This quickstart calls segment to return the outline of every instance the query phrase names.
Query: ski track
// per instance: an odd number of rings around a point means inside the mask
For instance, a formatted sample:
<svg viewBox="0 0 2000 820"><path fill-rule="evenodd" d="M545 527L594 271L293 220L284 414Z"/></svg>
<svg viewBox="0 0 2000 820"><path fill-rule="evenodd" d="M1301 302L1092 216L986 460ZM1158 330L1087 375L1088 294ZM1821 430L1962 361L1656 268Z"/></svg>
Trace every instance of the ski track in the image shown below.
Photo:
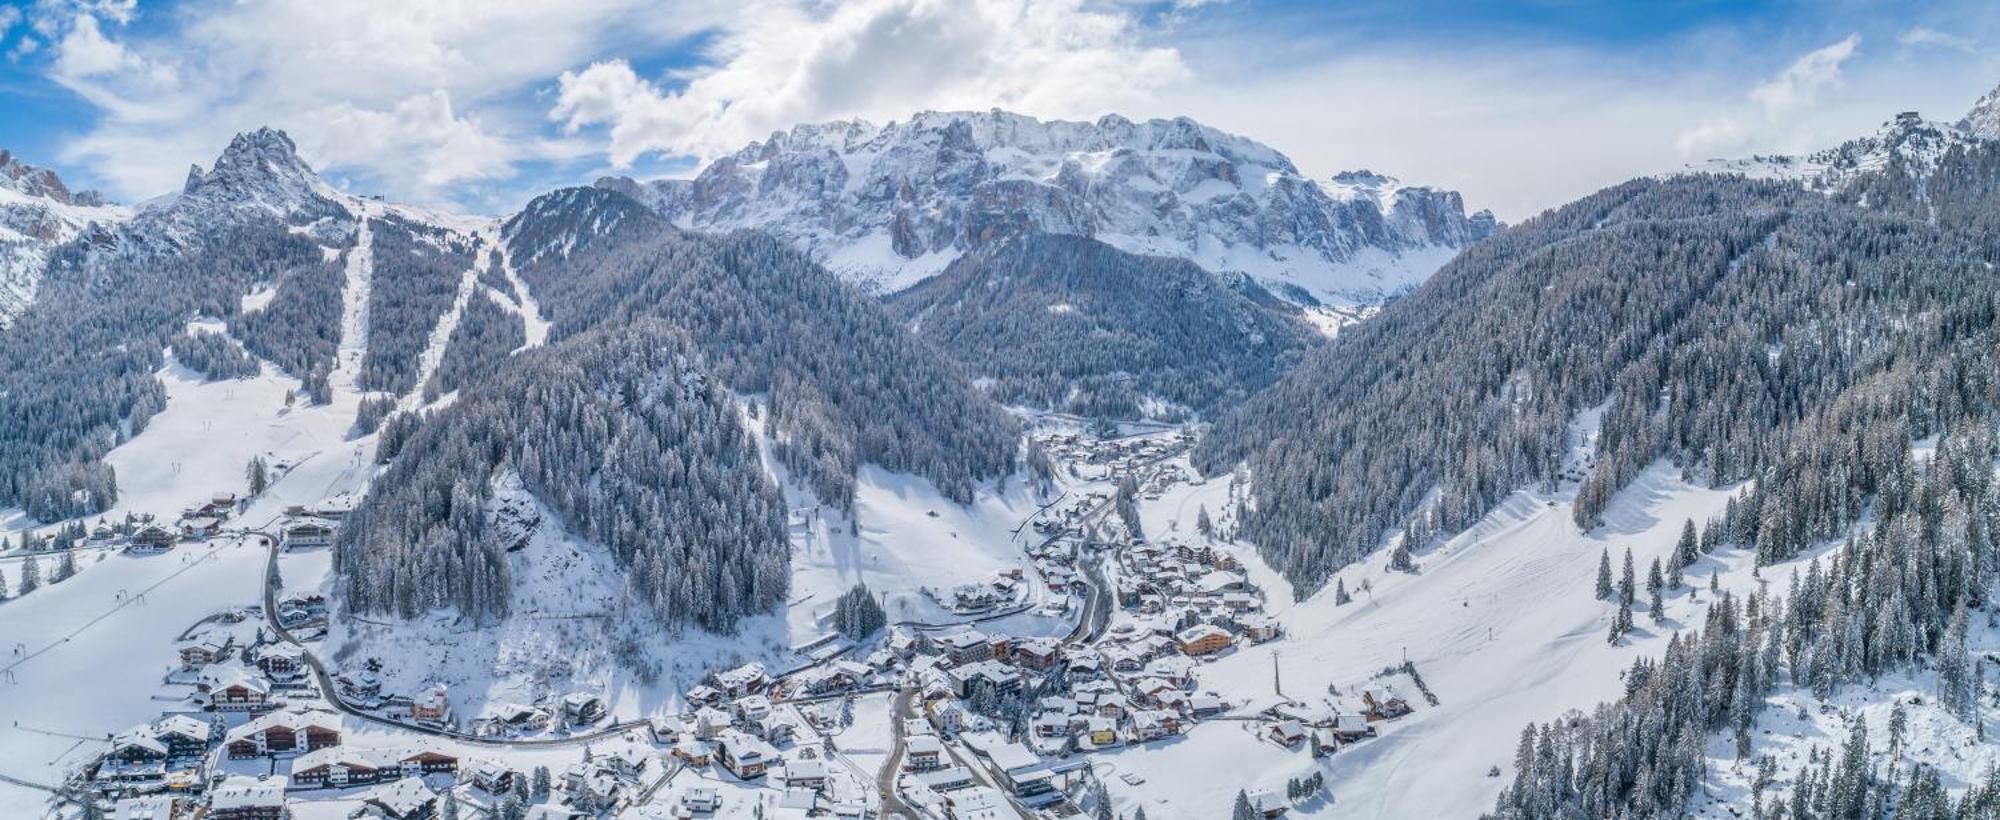
<svg viewBox="0 0 2000 820"><path fill-rule="evenodd" d="M342 328L335 367L329 377L330 386L338 393L353 394L358 392L358 379L368 340L369 304L372 297L372 234L369 224L370 212L366 205L357 205L356 212L358 222L355 246L350 250L345 270L346 278L342 293Z"/></svg>
<svg viewBox="0 0 2000 820"><path fill-rule="evenodd" d="M457 327L470 300L478 291L478 274L492 249L491 245L482 242L481 252L461 275L451 307L438 319L420 356L418 376L413 389L399 400L399 410L413 410L423 406L425 387L430 382L441 362L451 338Z"/></svg>
<svg viewBox="0 0 2000 820"><path fill-rule="evenodd" d="M499 261L502 274L513 288L518 299L518 305L510 300L499 300L502 305L512 310L523 319L526 341L522 349L538 347L546 343L550 324L542 315L538 303L532 295L526 282L520 278L514 267L497 223L481 232L480 237Z"/></svg>

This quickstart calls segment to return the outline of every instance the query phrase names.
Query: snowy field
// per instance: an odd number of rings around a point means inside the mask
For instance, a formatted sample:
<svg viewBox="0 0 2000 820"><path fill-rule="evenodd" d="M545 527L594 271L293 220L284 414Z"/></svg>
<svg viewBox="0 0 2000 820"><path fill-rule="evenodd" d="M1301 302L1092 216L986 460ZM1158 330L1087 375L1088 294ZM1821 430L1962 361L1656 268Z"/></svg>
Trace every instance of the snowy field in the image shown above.
<svg viewBox="0 0 2000 820"><path fill-rule="evenodd" d="M1203 722L1183 738L1112 752L1114 795L1124 809L1143 803L1152 817L1225 814L1236 787L1283 789L1287 779L1323 769L1330 797L1297 807L1303 815L1469 817L1488 810L1507 779L1486 776L1497 765L1507 778L1518 734L1529 721L1544 721L1622 694L1621 672L1637 657L1656 657L1673 632L1699 623L1708 601L1707 579L1718 571L1723 587L1742 595L1752 589L1749 552L1726 552L1704 557L1686 572L1690 588L1666 596L1667 619L1658 625L1641 609L1635 632L1617 647L1605 640L1615 608L1593 597L1599 554L1609 548L1615 565L1629 547L1639 568L1672 551L1684 521L1718 515L1735 488L1715 490L1685 484L1667 467L1655 465L1618 496L1606 515L1607 525L1588 535L1577 532L1567 496L1519 491L1468 531L1416 556L1418 574L1386 572L1387 549L1339 574L1355 601L1336 607L1332 584L1301 603L1291 604L1289 587L1245 549L1253 582L1264 585L1286 634L1281 641L1235 652L1197 669L1202 689L1265 702L1273 701L1273 657L1287 697L1322 702L1331 684L1347 695L1381 669L1410 659L1442 702L1382 728L1382 734L1321 761L1261 739L1231 721ZM1229 506L1225 476L1199 485L1180 484L1141 509L1149 533L1190 532L1202 506L1215 515ZM1245 774L1227 790L1198 775L1219 760ZM1116 776L1129 773L1145 779L1142 786L1120 788ZM1766 568L1764 578L1784 579L1788 567Z"/></svg>

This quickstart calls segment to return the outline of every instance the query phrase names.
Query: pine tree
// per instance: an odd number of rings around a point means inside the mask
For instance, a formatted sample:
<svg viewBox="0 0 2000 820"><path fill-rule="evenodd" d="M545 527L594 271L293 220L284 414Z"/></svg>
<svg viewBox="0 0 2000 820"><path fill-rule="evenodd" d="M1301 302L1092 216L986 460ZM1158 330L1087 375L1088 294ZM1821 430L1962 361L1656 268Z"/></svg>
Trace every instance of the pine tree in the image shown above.
<svg viewBox="0 0 2000 820"><path fill-rule="evenodd" d="M1213 537L1214 533L1214 526L1205 505L1199 507L1196 525L1198 533L1206 537Z"/></svg>
<svg viewBox="0 0 2000 820"><path fill-rule="evenodd" d="M268 467L262 456L253 456L246 468L246 475L250 496L261 495L268 487L269 480Z"/></svg>
<svg viewBox="0 0 2000 820"><path fill-rule="evenodd" d="M68 579L76 574L77 569L73 551L66 549L62 551L58 566L51 580L58 583Z"/></svg>
<svg viewBox="0 0 2000 820"><path fill-rule="evenodd" d="M1614 593L1611 570L1607 547L1601 553L1597 576L1595 597L1599 600L1610 600Z"/></svg>
<svg viewBox="0 0 2000 820"><path fill-rule="evenodd" d="M444 795L440 818L444 820L459 820L459 807L455 792L447 790ZM291 394L287 393L288 400Z"/></svg>
<svg viewBox="0 0 2000 820"><path fill-rule="evenodd" d="M1239 790L1234 802L1231 820L1261 820L1261 816L1250 802L1245 791Z"/></svg>
<svg viewBox="0 0 2000 820"><path fill-rule="evenodd" d="M0 573L0 602L4 602L11 597L4 573Z"/></svg>
<svg viewBox="0 0 2000 820"><path fill-rule="evenodd" d="M546 766L538 766L533 770L531 796L538 801L546 801L550 795L552 786L550 769Z"/></svg>
<svg viewBox="0 0 2000 820"><path fill-rule="evenodd" d="M34 555L29 555L23 562L21 567L20 590L20 595L24 596L38 589L41 584L40 572L37 560Z"/></svg>
<svg viewBox="0 0 2000 820"><path fill-rule="evenodd" d="M1628 608L1634 603L1636 594L1636 582L1634 564L1632 551L1628 548L1624 553L1623 565L1617 591L1621 603Z"/></svg>
<svg viewBox="0 0 2000 820"><path fill-rule="evenodd" d="M1967 643L1967 614L1962 600L1954 611L1937 653L1938 677L1937 682L1939 703L1949 712L1963 721L1970 721L1979 693L1974 690Z"/></svg>
<svg viewBox="0 0 2000 820"><path fill-rule="evenodd" d="M1336 577L1335 600L1336 606L1345 605L1351 601L1351 597L1347 591L1344 584L1344 579Z"/></svg>
<svg viewBox="0 0 2000 820"><path fill-rule="evenodd" d="M1693 520L1690 518L1685 520L1684 526L1676 546L1674 554L1675 559L1674 563L1683 567L1690 565L1695 561L1699 550L1699 540Z"/></svg>

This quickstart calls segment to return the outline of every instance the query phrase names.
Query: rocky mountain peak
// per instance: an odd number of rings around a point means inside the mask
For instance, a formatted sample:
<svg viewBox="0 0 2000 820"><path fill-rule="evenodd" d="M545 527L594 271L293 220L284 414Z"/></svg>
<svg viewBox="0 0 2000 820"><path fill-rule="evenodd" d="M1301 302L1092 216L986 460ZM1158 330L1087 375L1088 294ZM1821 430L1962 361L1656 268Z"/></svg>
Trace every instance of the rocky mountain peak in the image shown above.
<svg viewBox="0 0 2000 820"><path fill-rule="evenodd" d="M2000 139L2000 87L1997 87L1980 98L1957 124L1957 128L1975 136L1988 139Z"/></svg>
<svg viewBox="0 0 2000 820"><path fill-rule="evenodd" d="M102 197L95 191L71 191L53 170L38 167L25 163L6 149L0 149L0 187L34 198L50 200L61 204L94 207L104 204Z"/></svg>

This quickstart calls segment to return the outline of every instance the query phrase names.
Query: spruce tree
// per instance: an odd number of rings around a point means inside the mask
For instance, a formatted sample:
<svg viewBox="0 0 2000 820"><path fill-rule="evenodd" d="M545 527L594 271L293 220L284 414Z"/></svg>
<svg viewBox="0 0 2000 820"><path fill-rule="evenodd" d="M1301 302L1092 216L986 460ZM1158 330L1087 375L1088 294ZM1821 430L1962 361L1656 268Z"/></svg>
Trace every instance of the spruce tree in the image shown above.
<svg viewBox="0 0 2000 820"><path fill-rule="evenodd" d="M1597 576L1595 597L1599 600L1610 600L1614 593L1611 570L1607 547L1601 553Z"/></svg>
<svg viewBox="0 0 2000 820"><path fill-rule="evenodd" d="M52 582L61 582L75 575L77 570L73 550L64 549L61 554L57 568L52 577Z"/></svg>
<svg viewBox="0 0 2000 820"><path fill-rule="evenodd" d="M39 566L35 555L30 555L24 559L21 566L20 595L24 596L39 589L41 582Z"/></svg>
<svg viewBox="0 0 2000 820"><path fill-rule="evenodd" d="M1247 793L1240 789L1234 801L1231 820L1261 820L1261 816L1250 802Z"/></svg>
<svg viewBox="0 0 2000 820"><path fill-rule="evenodd" d="M253 496L260 495L268 488L269 480L268 466L261 456L253 456L246 468L246 477L248 484L249 494Z"/></svg>
<svg viewBox="0 0 2000 820"><path fill-rule="evenodd" d="M1629 547L1625 552L1622 569L1617 590L1620 601L1627 609L1635 601L1636 591L1636 582L1633 555Z"/></svg>

